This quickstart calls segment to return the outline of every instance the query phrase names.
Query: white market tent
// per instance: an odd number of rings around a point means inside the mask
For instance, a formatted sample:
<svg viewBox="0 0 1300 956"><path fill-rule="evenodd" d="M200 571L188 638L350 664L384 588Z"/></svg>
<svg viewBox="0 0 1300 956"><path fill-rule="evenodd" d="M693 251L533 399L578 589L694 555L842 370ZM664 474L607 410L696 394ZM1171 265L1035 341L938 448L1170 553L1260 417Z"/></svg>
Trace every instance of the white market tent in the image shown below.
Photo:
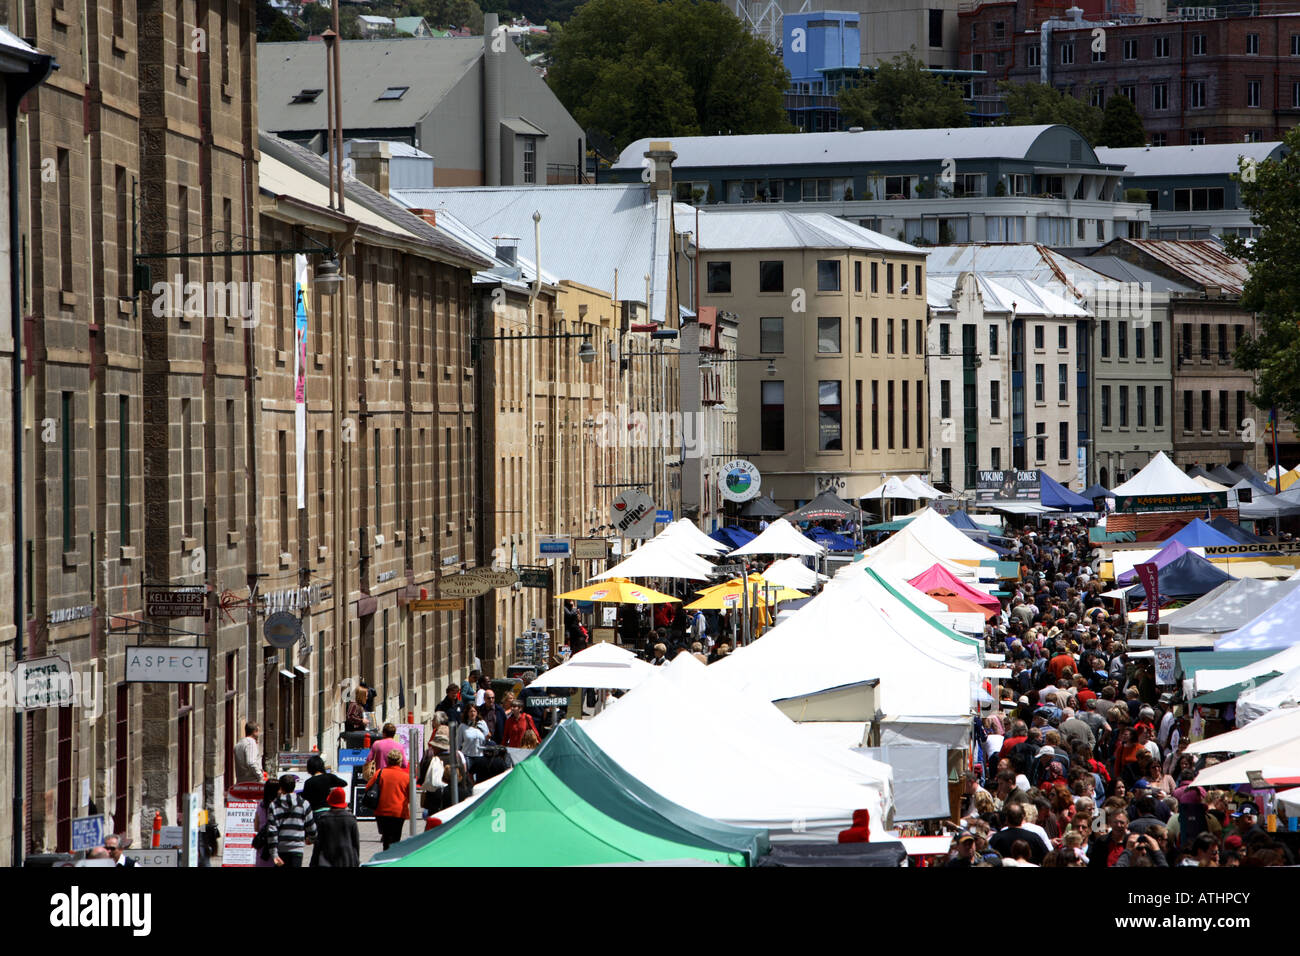
<svg viewBox="0 0 1300 956"><path fill-rule="evenodd" d="M1229 632L1215 642L1215 650L1257 650L1273 648L1282 649L1300 643L1300 629L1296 625L1300 612L1300 589L1293 589L1243 626Z"/></svg>
<svg viewBox="0 0 1300 956"><path fill-rule="evenodd" d="M1272 673L1285 674L1300 667L1300 645L1296 645L1240 668L1215 670L1205 669L1198 670L1195 675L1195 687L1198 694L1210 692Z"/></svg>
<svg viewBox="0 0 1300 956"><path fill-rule="evenodd" d="M636 686L656 669L650 664L637 658L632 652L608 642L598 642L576 654L568 661L545 672L529 684L529 687L629 689Z"/></svg>
<svg viewBox="0 0 1300 956"><path fill-rule="evenodd" d="M1184 472L1162 452L1157 452L1147 465L1130 479L1112 490L1115 496L1139 495L1202 494L1207 489Z"/></svg>
<svg viewBox="0 0 1300 956"><path fill-rule="evenodd" d="M1253 721L1247 726L1189 744L1185 752L1192 754L1217 753L1221 752L1242 753L1270 747L1293 738L1300 738L1300 708L1287 707L1273 711Z"/></svg>
<svg viewBox="0 0 1300 956"><path fill-rule="evenodd" d="M693 657L683 654L582 726L594 742L620 766L666 798L703 815L728 824L768 829L773 842L831 842L851 823L854 810L869 810L873 837L883 834L892 805L892 771L884 764L807 739L776 707L759 697L736 690Z"/></svg>
<svg viewBox="0 0 1300 956"><path fill-rule="evenodd" d="M786 519L779 517L750 542L730 552L730 556L759 555L803 555L814 556L823 554L827 548L806 537Z"/></svg>
<svg viewBox="0 0 1300 956"><path fill-rule="evenodd" d="M932 499L946 498L950 496L931 485L919 476L911 475L903 483L904 487L914 492L919 498Z"/></svg>
<svg viewBox="0 0 1300 956"><path fill-rule="evenodd" d="M1229 486L1224 485L1202 476L1193 476L1192 480L1201 486L1205 490L1217 492L1221 491L1225 492L1230 490Z"/></svg>
<svg viewBox="0 0 1300 956"><path fill-rule="evenodd" d="M726 545L710 537L687 518L681 518L665 527L653 540L666 540L689 552L699 555L715 555L723 553L728 549Z"/></svg>
<svg viewBox="0 0 1300 956"><path fill-rule="evenodd" d="M1289 816L1300 816L1300 787L1294 788L1277 792L1276 797L1277 802Z"/></svg>
<svg viewBox="0 0 1300 956"><path fill-rule="evenodd" d="M1300 667L1296 667L1241 694L1238 698L1236 707L1237 723L1241 725L1251 722L1276 709L1300 700Z"/></svg>
<svg viewBox="0 0 1300 956"><path fill-rule="evenodd" d="M1267 767L1300 767L1300 735L1283 742L1256 750L1206 768L1200 772L1192 783L1199 787L1222 787L1249 783L1249 771L1262 771Z"/></svg>
<svg viewBox="0 0 1300 956"><path fill-rule="evenodd" d="M595 576L591 580L604 580L615 577L635 578L640 577L679 578L695 580L707 580L714 572L713 566L701 557L682 548L673 541L656 538L643 545L613 567Z"/></svg>
<svg viewBox="0 0 1300 956"><path fill-rule="evenodd" d="M903 481L896 477L890 477L881 485L863 495L862 499L888 499L886 498L909 500L917 500L921 497L925 497L906 485Z"/></svg>
<svg viewBox="0 0 1300 956"><path fill-rule="evenodd" d="M761 575L764 580L771 583L803 591L814 589L821 583L829 579L827 575L821 574L806 566L799 557L788 557L773 562Z"/></svg>
<svg viewBox="0 0 1300 956"><path fill-rule="evenodd" d="M1272 581L1239 578L1222 584L1204 596L1161 617L1161 623L1168 623L1170 634L1224 634L1235 630L1249 623L1300 586L1300 582Z"/></svg>
<svg viewBox="0 0 1300 956"><path fill-rule="evenodd" d="M980 577L976 567L958 562L963 561L979 562L998 558L997 552L980 544L958 529L932 509L926 508L903 528L878 545L866 551L865 565L907 580L938 564L965 582Z"/></svg>

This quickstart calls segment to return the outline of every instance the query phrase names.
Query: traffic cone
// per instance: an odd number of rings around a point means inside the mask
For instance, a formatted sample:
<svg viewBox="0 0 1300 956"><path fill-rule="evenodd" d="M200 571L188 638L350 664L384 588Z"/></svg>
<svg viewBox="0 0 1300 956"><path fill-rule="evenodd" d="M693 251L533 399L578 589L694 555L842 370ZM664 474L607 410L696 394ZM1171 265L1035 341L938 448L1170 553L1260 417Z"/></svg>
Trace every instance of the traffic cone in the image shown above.
<svg viewBox="0 0 1300 956"><path fill-rule="evenodd" d="M156 811L152 829L152 848L158 848L160 845L162 824L162 819L160 811Z"/></svg>

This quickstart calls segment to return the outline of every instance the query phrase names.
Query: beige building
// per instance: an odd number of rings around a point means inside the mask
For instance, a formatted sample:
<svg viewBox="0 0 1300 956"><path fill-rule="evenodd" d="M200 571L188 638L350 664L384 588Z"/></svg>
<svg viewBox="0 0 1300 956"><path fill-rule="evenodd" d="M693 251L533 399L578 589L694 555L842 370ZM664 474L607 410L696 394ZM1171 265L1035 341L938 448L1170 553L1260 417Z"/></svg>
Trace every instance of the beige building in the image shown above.
<svg viewBox="0 0 1300 956"><path fill-rule="evenodd" d="M700 303L737 316L738 455L752 461L762 473L763 491L781 504L801 504L829 487L846 499L857 498L881 483L881 474L924 471L927 460L925 365L925 252L827 215L745 210L700 213L697 240L701 257ZM694 228L694 210L681 206L679 221Z"/></svg>

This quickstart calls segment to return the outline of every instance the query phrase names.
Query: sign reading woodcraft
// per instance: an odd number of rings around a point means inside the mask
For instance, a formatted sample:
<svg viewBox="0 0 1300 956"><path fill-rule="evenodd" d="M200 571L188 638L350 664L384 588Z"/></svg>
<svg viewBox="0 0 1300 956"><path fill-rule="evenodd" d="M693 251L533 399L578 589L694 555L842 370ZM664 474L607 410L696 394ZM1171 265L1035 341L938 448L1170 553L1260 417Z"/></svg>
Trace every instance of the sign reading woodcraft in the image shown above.
<svg viewBox="0 0 1300 956"><path fill-rule="evenodd" d="M127 646L125 680L129 682L188 683L205 683L209 680L210 660L210 648L201 647Z"/></svg>
<svg viewBox="0 0 1300 956"><path fill-rule="evenodd" d="M751 500L759 494L761 486L761 476L756 466L747 460L736 459L723 464L719 473L719 488L725 500L739 503Z"/></svg>
<svg viewBox="0 0 1300 956"><path fill-rule="evenodd" d="M1176 511L1201 511L1207 509L1227 509L1227 492L1195 493L1156 495L1116 495L1115 500L1115 512L1128 513Z"/></svg>
<svg viewBox="0 0 1300 956"><path fill-rule="evenodd" d="M1205 546L1205 553L1207 557L1246 554L1265 554L1271 552L1277 553L1292 554L1300 553L1300 541L1233 545L1227 546Z"/></svg>

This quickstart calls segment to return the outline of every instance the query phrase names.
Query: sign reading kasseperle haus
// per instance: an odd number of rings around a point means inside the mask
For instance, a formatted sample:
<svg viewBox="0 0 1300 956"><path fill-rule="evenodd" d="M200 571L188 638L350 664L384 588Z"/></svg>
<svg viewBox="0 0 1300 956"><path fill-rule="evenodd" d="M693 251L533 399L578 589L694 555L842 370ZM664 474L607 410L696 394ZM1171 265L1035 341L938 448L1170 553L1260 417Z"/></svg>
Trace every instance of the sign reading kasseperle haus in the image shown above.
<svg viewBox="0 0 1300 956"><path fill-rule="evenodd" d="M1207 509L1227 509L1227 492L1195 493L1156 495L1120 495L1115 497L1115 512L1128 513L1174 511L1197 511Z"/></svg>

